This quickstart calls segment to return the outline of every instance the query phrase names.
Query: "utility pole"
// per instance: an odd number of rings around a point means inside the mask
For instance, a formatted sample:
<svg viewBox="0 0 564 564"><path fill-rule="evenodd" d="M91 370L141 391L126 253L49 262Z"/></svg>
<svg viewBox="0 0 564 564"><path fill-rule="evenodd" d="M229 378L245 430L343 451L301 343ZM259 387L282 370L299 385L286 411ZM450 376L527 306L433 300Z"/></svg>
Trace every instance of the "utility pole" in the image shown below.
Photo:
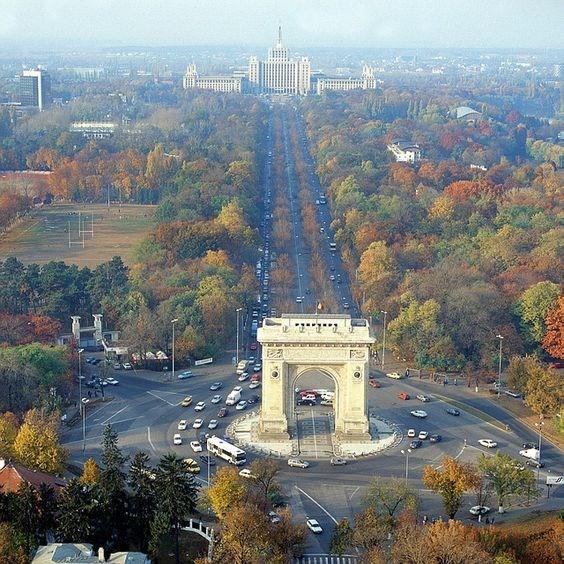
<svg viewBox="0 0 564 564"><path fill-rule="evenodd" d="M81 355L84 350L85 349L78 349L78 370L79 392L79 411L81 415L84 410L83 408L82 395L82 387L81 383L82 381L81 360Z"/></svg>
<svg viewBox="0 0 564 564"><path fill-rule="evenodd" d="M405 475L405 480L406 486L408 483L409 463L409 454L411 453L411 449L409 448L405 450L400 450L402 451L400 452L406 456Z"/></svg>
<svg viewBox="0 0 564 564"><path fill-rule="evenodd" d="M178 320L177 318L176 318L171 321L172 327L172 379L174 382L175 374L175 325Z"/></svg>
<svg viewBox="0 0 564 564"><path fill-rule="evenodd" d="M380 312L384 314L383 325L383 336L382 351L381 366L382 370L384 369L385 359L385 355L386 333L386 325L387 311L381 310L382 311Z"/></svg>
<svg viewBox="0 0 564 564"><path fill-rule="evenodd" d="M239 321L240 313L242 310L242 308L237 308L236 311L237 321L236 326L237 324L236 331L237 329L236 342L236 364L240 363L239 362L239 337L240 329L239 327L240 323Z"/></svg>
<svg viewBox="0 0 564 564"><path fill-rule="evenodd" d="M504 337L499 334L496 336L499 340L499 356L498 377L498 388L497 395L498 399L500 398L501 390L501 383L502 361L502 346L503 338Z"/></svg>

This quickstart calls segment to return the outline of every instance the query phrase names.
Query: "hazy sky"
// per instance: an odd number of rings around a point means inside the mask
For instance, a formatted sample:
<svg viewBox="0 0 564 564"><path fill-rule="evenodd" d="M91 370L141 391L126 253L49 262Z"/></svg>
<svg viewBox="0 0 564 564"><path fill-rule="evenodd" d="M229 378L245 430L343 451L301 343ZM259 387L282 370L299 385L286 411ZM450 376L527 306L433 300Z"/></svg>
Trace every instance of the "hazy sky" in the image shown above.
<svg viewBox="0 0 564 564"><path fill-rule="evenodd" d="M285 43L296 47L313 44L321 46L354 45L381 47L427 46L432 47L521 47L564 48L564 0L223 0L0 0L0 43L26 42L32 39L45 41L68 40L94 41L105 44L166 45L271 45L278 23L282 23Z"/></svg>

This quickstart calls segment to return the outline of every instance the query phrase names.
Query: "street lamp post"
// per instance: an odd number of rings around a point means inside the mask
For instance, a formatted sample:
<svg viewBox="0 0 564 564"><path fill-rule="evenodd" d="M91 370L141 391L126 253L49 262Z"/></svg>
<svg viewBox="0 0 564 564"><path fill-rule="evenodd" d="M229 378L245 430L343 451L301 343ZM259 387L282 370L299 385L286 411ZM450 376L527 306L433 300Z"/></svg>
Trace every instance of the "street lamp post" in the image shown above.
<svg viewBox="0 0 564 564"><path fill-rule="evenodd" d="M239 362L239 339L240 329L239 327L240 323L239 319L240 317L240 313L242 310L242 308L237 308L236 311L237 322L236 323L237 327L236 328L237 332L236 339L236 364L240 363Z"/></svg>
<svg viewBox="0 0 564 564"><path fill-rule="evenodd" d="M85 434L85 409L83 409L82 412L82 432L83 440L82 451L84 454L85 450L86 443ZM82 397L81 399L81 406L82 404Z"/></svg>
<svg viewBox="0 0 564 564"><path fill-rule="evenodd" d="M383 327L383 334L382 353L381 366L382 370L384 369L385 359L385 355L386 333L386 323L387 311L381 310L382 311L380 312L384 314Z"/></svg>
<svg viewBox="0 0 564 564"><path fill-rule="evenodd" d="M178 320L176 317L175 319L171 320L172 328L172 379L174 382L175 372L175 325Z"/></svg>
<svg viewBox="0 0 564 564"><path fill-rule="evenodd" d="M402 449L400 452L406 456L405 474L405 478L406 486L408 482L409 464L409 454L411 453L411 449L409 448L405 450Z"/></svg>
<svg viewBox="0 0 564 564"><path fill-rule="evenodd" d="M498 377L498 394L497 392L498 399L500 398L501 390L501 383L502 361L502 346L503 338L504 337L499 334L496 336L499 340L499 356Z"/></svg>
<svg viewBox="0 0 564 564"><path fill-rule="evenodd" d="M539 423L534 424L538 427L539 431L539 439L538 446L539 454L537 470L537 482L539 485L539 489L540 487L540 473L541 457L542 435L542 428L544 424L544 422L542 419L542 415L539 422Z"/></svg>
<svg viewBox="0 0 564 564"><path fill-rule="evenodd" d="M78 370L79 392L79 411L81 415L83 411L82 394L82 384L81 386L82 381L81 360L81 355L84 350L85 349L78 349Z"/></svg>

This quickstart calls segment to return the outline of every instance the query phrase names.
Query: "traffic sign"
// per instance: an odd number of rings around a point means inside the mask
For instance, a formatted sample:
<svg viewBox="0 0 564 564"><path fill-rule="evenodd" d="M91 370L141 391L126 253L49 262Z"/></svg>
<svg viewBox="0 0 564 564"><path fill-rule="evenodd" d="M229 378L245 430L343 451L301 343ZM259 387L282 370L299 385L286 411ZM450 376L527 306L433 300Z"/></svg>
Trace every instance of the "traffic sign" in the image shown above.
<svg viewBox="0 0 564 564"><path fill-rule="evenodd" d="M560 485L564 484L564 476L553 476L547 475L546 478L546 485Z"/></svg>

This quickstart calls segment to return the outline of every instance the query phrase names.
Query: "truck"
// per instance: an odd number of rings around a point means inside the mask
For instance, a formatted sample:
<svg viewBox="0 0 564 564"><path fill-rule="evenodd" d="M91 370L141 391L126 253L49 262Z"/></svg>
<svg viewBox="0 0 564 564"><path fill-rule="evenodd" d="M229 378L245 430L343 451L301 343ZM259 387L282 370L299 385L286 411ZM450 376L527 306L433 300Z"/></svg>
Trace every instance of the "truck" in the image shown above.
<svg viewBox="0 0 564 564"><path fill-rule="evenodd" d="M536 448L528 448L530 449L526 449L519 451L519 454L524 457L529 459L536 460L536 461L540 460L540 450Z"/></svg>
<svg viewBox="0 0 564 564"><path fill-rule="evenodd" d="M240 401L241 397L241 392L236 390L232 390L227 397L226 401L226 405L231 406L235 405L236 404Z"/></svg>
<svg viewBox="0 0 564 564"><path fill-rule="evenodd" d="M247 360L242 360L237 364L236 369L236 374L239 375L246 371L248 364L249 364Z"/></svg>

